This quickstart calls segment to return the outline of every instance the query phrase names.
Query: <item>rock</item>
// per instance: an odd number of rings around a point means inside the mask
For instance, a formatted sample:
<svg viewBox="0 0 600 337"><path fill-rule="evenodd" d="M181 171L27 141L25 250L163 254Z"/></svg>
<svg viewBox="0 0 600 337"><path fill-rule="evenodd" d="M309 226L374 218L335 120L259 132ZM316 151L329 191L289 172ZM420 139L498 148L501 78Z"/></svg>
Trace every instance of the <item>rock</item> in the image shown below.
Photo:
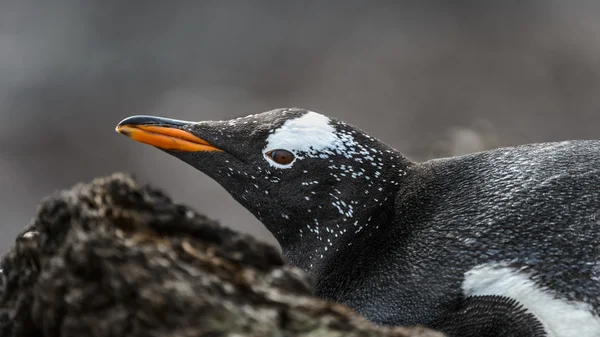
<svg viewBox="0 0 600 337"><path fill-rule="evenodd" d="M15 245L3 258L0 264L0 337L79 337L138 336L143 337L166 336L172 337L203 336L345 336L443 336L438 333L421 327L393 328L376 327L346 307L311 297L311 280L301 271L286 265L276 249L249 236L230 230L184 206L175 204L163 193L122 174L115 174L58 193L42 201L38 214L16 241Z"/></svg>

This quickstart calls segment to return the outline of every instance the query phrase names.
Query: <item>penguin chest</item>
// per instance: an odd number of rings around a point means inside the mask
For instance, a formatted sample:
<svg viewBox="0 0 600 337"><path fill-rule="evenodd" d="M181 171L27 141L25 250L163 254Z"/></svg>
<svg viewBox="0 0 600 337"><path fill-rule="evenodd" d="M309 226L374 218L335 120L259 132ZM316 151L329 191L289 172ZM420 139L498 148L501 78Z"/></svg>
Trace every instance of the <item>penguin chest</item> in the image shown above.
<svg viewBox="0 0 600 337"><path fill-rule="evenodd" d="M594 314L590 305L582 302L569 301L561 298L550 289L546 289L535 282L527 271L496 263L489 263L477 266L466 272L462 287L463 292L465 296L476 296L495 295L507 297L517 301L540 321L548 337L600 337L600 317Z"/></svg>

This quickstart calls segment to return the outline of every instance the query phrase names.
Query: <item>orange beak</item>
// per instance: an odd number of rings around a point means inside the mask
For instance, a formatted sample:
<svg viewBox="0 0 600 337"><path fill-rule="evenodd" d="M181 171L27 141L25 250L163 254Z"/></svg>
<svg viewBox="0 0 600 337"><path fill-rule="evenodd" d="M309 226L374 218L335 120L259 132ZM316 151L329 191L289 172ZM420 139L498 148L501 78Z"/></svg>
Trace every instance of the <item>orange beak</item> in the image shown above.
<svg viewBox="0 0 600 337"><path fill-rule="evenodd" d="M192 123L182 121L164 118L148 116L132 116L121 121L116 127L116 131L136 141L156 147L163 150L189 152L204 152L223 151L191 133L179 128Z"/></svg>

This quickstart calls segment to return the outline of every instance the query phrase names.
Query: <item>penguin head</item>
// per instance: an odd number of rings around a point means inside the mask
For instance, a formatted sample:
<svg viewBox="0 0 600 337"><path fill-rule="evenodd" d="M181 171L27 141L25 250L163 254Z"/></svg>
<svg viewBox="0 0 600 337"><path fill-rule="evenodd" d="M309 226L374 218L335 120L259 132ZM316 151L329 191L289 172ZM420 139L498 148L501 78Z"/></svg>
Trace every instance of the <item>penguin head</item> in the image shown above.
<svg viewBox="0 0 600 337"><path fill-rule="evenodd" d="M266 226L279 242L285 253L287 248L298 245L303 239L321 241L342 236L366 225L368 214L383 203L398 187L409 162L396 151L357 128L336 119L305 109L289 108L275 110L230 120L193 122L148 116L135 116L127 118L118 124L117 131L137 141L154 146L182 160L214 179Z"/></svg>

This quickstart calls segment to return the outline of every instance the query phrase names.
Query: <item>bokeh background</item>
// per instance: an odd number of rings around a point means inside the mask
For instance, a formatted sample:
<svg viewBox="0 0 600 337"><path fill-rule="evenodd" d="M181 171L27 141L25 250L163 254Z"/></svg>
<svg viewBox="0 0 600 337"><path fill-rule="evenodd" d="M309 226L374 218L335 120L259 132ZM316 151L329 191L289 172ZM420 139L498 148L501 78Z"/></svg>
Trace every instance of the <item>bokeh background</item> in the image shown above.
<svg viewBox="0 0 600 337"><path fill-rule="evenodd" d="M190 120L231 118L281 107L304 107L344 119L382 139L415 160L473 152L489 148L520 143L600 137L600 1L385 1L331 0L277 1L51 0L1 0L0 5L0 254L13 244L15 235L29 222L40 199L58 189L117 171L126 171L169 192L176 201L185 203L229 226L274 242L268 232L218 185L189 166L153 148L130 141L114 132L114 126L124 117L135 114L151 114Z"/></svg>

